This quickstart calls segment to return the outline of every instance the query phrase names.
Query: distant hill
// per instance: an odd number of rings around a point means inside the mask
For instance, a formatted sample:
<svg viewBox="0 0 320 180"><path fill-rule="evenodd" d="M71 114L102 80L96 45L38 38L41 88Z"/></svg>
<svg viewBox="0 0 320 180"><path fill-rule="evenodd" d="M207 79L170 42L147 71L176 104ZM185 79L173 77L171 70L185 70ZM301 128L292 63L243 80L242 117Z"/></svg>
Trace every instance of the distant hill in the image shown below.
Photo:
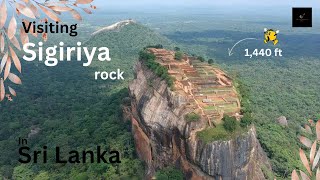
<svg viewBox="0 0 320 180"><path fill-rule="evenodd" d="M133 66L137 59L140 50L147 46L160 44L167 48L173 48L173 46L169 39L153 31L147 27L141 24L137 23L132 20L128 20L126 21L121 21L105 28L103 28L94 33L86 43L84 46L91 47L108 47L110 51L110 56L112 60L109 62L103 63L94 60L91 66L105 71L112 70L119 68L125 72L126 80L121 87L125 87L132 77L133 71Z"/></svg>
<svg viewBox="0 0 320 180"><path fill-rule="evenodd" d="M112 25L106 27L93 33L91 37L86 44L86 46L96 47L100 47L104 46L109 48L111 52L111 56L123 58L127 59L129 57L124 57L119 55L137 55L140 50L146 46L151 45L161 44L166 47L171 46L170 40L163 36L155 32L147 27L132 20L127 20L125 21L121 21Z"/></svg>

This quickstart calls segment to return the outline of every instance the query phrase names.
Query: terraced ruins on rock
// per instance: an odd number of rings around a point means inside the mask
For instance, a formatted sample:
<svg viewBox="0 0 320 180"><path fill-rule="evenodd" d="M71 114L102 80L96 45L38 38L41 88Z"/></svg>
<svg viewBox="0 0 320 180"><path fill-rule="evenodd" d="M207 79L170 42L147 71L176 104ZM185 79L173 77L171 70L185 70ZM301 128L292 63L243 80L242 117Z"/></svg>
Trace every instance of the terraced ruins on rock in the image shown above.
<svg viewBox="0 0 320 180"><path fill-rule="evenodd" d="M173 87L174 91L184 95L189 100L185 105L189 108L194 109L194 112L207 119L210 126L213 124L219 124L224 116L225 115L236 117L239 121L241 117L240 112L240 103L237 92L233 84L232 80L228 75L218 68L201 61L196 57L190 56L183 54L181 59L176 59L176 54L177 52L164 49L148 48L148 51L156 56L156 62L167 68L170 76L174 78L174 82Z"/></svg>

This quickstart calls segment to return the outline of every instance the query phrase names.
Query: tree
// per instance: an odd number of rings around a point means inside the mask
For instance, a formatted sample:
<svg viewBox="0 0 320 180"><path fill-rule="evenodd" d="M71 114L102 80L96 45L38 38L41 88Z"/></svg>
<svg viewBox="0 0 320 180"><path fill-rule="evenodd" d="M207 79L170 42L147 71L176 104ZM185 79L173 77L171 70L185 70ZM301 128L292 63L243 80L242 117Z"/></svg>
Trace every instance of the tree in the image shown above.
<svg viewBox="0 0 320 180"><path fill-rule="evenodd" d="M199 56L198 59L199 60L202 62L206 61L205 60L205 58L201 56Z"/></svg>
<svg viewBox="0 0 320 180"><path fill-rule="evenodd" d="M174 50L176 51L180 51L182 50L178 47L175 47Z"/></svg>
<svg viewBox="0 0 320 180"><path fill-rule="evenodd" d="M147 46L143 49L151 48L162 49L163 47L163 45L161 44L156 44L158 45L153 45Z"/></svg>
<svg viewBox="0 0 320 180"><path fill-rule="evenodd" d="M246 127L252 124L252 118L250 113L245 113L243 116L243 117L240 122L240 126L242 127Z"/></svg>
<svg viewBox="0 0 320 180"><path fill-rule="evenodd" d="M175 59L178 60L182 60L183 56L183 53L181 51L177 51L175 54Z"/></svg>
<svg viewBox="0 0 320 180"><path fill-rule="evenodd" d="M33 179L36 180L49 180L50 178L49 174L46 172L41 172Z"/></svg>
<svg viewBox="0 0 320 180"><path fill-rule="evenodd" d="M15 167L13 173L13 179L18 180L32 180L34 175L33 171L27 166L23 165L22 165Z"/></svg>
<svg viewBox="0 0 320 180"><path fill-rule="evenodd" d="M155 61L156 57L154 54L150 53L145 50L141 50L139 54L139 60L141 61L159 77L160 77L165 80L170 88L172 88L174 80L172 78L168 73L168 69L161 65Z"/></svg>
<svg viewBox="0 0 320 180"><path fill-rule="evenodd" d="M316 121L320 120L320 114L317 114L315 117L314 121Z"/></svg>
<svg viewBox="0 0 320 180"><path fill-rule="evenodd" d="M88 180L89 178L87 174L85 173L81 173L77 175L73 178L76 180Z"/></svg>
<svg viewBox="0 0 320 180"><path fill-rule="evenodd" d="M236 130L238 124L237 120L233 117L226 116L223 118L224 124L223 123L224 128L228 131L233 132Z"/></svg>
<svg viewBox="0 0 320 180"><path fill-rule="evenodd" d="M209 64L213 64L214 63L213 59L209 59L208 62Z"/></svg>
<svg viewBox="0 0 320 180"><path fill-rule="evenodd" d="M191 113L187 113L189 114L185 115L185 120L188 122L195 122L200 120L201 116L193 112Z"/></svg>
<svg viewBox="0 0 320 180"><path fill-rule="evenodd" d="M165 168L164 168L156 173L156 179L159 180L183 180L184 176L183 178L183 173L179 170L173 167L167 167Z"/></svg>

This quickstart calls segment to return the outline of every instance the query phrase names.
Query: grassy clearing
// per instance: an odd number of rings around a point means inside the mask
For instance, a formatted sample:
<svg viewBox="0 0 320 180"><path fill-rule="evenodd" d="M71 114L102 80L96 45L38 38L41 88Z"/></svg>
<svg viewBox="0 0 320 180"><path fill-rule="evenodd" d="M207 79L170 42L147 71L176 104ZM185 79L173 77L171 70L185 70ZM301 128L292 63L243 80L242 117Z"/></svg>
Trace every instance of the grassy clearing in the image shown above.
<svg viewBox="0 0 320 180"><path fill-rule="evenodd" d="M201 116L196 113L192 112L193 113L190 113L186 115L185 116L185 120L188 122L196 122L200 120Z"/></svg>
<svg viewBox="0 0 320 180"><path fill-rule="evenodd" d="M225 141L230 140L239 136L246 132L247 132L248 129L247 128L243 128L238 125L235 131L234 132L230 132L225 129L222 123L213 128L209 127L204 130L197 133L197 137L206 143L210 143L211 142L220 140L221 141Z"/></svg>
<svg viewBox="0 0 320 180"><path fill-rule="evenodd" d="M236 111L238 109L234 108L223 108L224 112L227 113L232 113Z"/></svg>
<svg viewBox="0 0 320 180"><path fill-rule="evenodd" d="M217 107L215 106L207 106L203 108L206 110L217 110Z"/></svg>

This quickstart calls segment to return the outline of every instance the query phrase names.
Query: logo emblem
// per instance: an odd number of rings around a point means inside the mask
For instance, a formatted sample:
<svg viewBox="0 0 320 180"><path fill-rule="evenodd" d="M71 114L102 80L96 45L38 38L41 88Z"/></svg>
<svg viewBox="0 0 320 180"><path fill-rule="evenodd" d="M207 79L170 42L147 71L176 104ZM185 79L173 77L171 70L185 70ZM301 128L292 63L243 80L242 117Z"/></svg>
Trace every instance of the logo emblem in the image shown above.
<svg viewBox="0 0 320 180"><path fill-rule="evenodd" d="M312 8L293 8L292 11L292 27L312 27Z"/></svg>

